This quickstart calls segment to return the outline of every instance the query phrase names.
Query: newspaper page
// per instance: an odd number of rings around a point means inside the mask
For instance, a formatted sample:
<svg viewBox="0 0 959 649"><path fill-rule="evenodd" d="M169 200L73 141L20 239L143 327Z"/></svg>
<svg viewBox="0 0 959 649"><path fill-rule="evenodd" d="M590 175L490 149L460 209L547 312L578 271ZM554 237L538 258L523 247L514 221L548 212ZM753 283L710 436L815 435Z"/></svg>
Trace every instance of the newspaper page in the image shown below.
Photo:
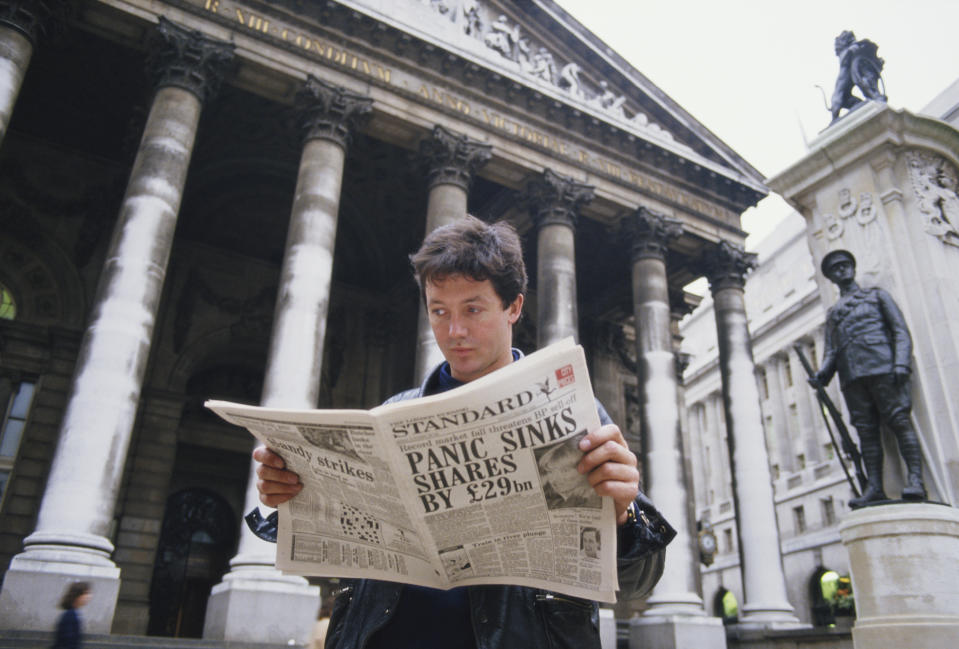
<svg viewBox="0 0 959 649"><path fill-rule="evenodd" d="M313 576L374 578L440 588L481 584L509 584L536 587L604 602L614 602L617 587L615 514L612 499L599 497L575 468L582 456L577 442L600 425L582 348L568 338L456 389L433 396L386 405L370 410L281 410L210 401L206 404L228 421L245 427L282 457L305 485L300 494L280 507L276 567L286 572Z"/></svg>

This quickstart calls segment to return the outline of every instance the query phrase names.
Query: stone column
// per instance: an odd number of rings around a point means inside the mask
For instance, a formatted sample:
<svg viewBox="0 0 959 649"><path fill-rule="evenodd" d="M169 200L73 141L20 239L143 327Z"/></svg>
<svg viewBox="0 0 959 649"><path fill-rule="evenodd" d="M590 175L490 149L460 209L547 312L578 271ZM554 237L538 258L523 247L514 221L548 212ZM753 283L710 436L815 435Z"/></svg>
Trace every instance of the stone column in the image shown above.
<svg viewBox="0 0 959 649"><path fill-rule="evenodd" d="M797 356L795 366L801 373L799 377L795 378L797 394L797 406L800 424L806 450L807 460L812 464L817 464L825 459L824 448L824 441L820 440L819 430L825 427L820 424L822 420L820 415L818 421L813 390L806 385L806 375L799 361ZM804 338L796 342L802 346L803 351L807 358L812 358L814 354L814 347L810 340Z"/></svg>
<svg viewBox="0 0 959 649"><path fill-rule="evenodd" d="M38 38L43 36L46 26L54 11L62 11L65 7L62 2L57 0L42 2L38 0L7 0L0 3L0 143L6 134L10 119L28 66L35 48Z"/></svg>
<svg viewBox="0 0 959 649"><path fill-rule="evenodd" d="M701 597L697 592L696 564L689 525L688 492L684 467L684 455L679 423L679 386L673 340L666 258L669 242L682 234L682 223L641 207L623 223L632 243L632 280L641 426L645 443L645 485L647 493L677 530L677 536L667 549L666 567L662 576L647 601L649 607L640 618L631 623L630 646L658 649L668 649L682 646L725 647L725 634L720 619L706 617Z"/></svg>
<svg viewBox="0 0 959 649"><path fill-rule="evenodd" d="M92 582L95 596L84 612L86 632L109 633L119 586L119 571L111 560L115 503L134 423L180 203L202 106L214 90L225 63L232 59L232 45L216 42L161 19L149 61L157 80L156 91L101 275L89 324L83 338L54 457L34 532L24 540L25 551L13 558L0 593L0 628L51 629L57 612L50 604L71 580L82 579Z"/></svg>
<svg viewBox="0 0 959 649"><path fill-rule="evenodd" d="M316 408L318 398L327 315L330 297L338 210L346 152L351 131L371 111L371 100L310 76L295 99L305 131L304 142L281 273L261 402L265 407ZM242 522L238 553L231 561L231 570L211 592L204 627L204 638L231 641L306 644L319 604L319 590L300 577L284 575L275 569L276 545L257 538ZM244 512L260 505L252 462Z"/></svg>
<svg viewBox="0 0 959 649"><path fill-rule="evenodd" d="M791 628L800 624L787 597L767 451L764 436L760 403L744 300L745 274L756 266L756 255L724 241L704 252L703 263L713 297L718 339L720 369L730 458L744 596L740 627Z"/></svg>
<svg viewBox="0 0 959 649"><path fill-rule="evenodd" d="M453 222L468 214L467 206L468 192L474 173L490 160L492 147L437 125L430 136L420 144L420 155L427 167L428 185L428 196L426 226L425 230L427 234L436 228ZM416 384L420 383L431 369L444 359L435 341L426 310L422 307L419 311L416 362Z"/></svg>
<svg viewBox="0 0 959 649"><path fill-rule="evenodd" d="M541 348L569 336L578 337L578 327L575 260L575 230L579 206L590 201L594 195L594 188L547 170L528 182L526 190L526 202L537 228L537 346Z"/></svg>

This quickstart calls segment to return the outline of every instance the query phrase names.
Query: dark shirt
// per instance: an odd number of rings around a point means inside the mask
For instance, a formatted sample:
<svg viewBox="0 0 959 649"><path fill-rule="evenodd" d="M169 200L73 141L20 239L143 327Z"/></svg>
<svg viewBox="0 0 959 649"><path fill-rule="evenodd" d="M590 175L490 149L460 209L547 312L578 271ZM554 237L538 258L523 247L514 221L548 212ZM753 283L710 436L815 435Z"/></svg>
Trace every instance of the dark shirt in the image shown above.
<svg viewBox="0 0 959 649"><path fill-rule="evenodd" d="M367 649L475 649L468 591L467 586L445 590L409 585L405 585L394 613L386 625L375 633L367 645ZM452 377L449 364L445 362L439 372L439 384L433 393L441 393L464 384Z"/></svg>
<svg viewBox="0 0 959 649"><path fill-rule="evenodd" d="M78 612L72 608L66 610L61 615L57 624L55 641L53 645L53 649L80 649L82 645L82 639L81 626Z"/></svg>

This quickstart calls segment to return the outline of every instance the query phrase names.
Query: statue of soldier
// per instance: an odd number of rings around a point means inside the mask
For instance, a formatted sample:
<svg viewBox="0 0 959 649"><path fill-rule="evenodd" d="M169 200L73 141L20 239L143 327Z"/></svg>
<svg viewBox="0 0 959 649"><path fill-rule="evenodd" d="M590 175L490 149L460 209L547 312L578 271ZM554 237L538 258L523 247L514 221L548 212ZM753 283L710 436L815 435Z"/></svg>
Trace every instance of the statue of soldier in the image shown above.
<svg viewBox="0 0 959 649"><path fill-rule="evenodd" d="M890 295L882 288L861 288L855 280L855 257L847 250L832 250L822 259L821 270L840 290L839 301L828 310L825 331L825 349L821 368L809 381L813 387L826 386L838 370L840 384L852 423L858 434L867 475L867 485L862 496L850 500L850 507L855 508L886 499L882 484L883 452L879 425L884 424L894 432L907 470L907 478L902 493L903 500L924 500L926 495L922 477L921 451L917 435L910 422L911 400L909 387L912 341L902 313Z"/></svg>

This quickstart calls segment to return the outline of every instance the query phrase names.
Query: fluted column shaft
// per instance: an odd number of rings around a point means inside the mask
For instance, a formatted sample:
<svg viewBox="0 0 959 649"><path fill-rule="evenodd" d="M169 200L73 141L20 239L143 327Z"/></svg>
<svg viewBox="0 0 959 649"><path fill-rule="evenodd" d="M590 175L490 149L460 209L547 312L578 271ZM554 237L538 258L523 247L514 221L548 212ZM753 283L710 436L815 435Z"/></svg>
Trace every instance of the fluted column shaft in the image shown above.
<svg viewBox="0 0 959 649"><path fill-rule="evenodd" d="M429 187L425 230L427 234L437 228L454 222L468 214L468 192L473 176L491 157L491 146L481 143L437 125L429 137L420 144L420 157L426 164ZM444 359L436 343L425 308L419 309L416 361L416 384L420 383L431 369Z"/></svg>
<svg viewBox="0 0 959 649"><path fill-rule="evenodd" d="M372 109L372 100L310 76L295 99L304 130L304 141L279 284L261 402L263 406L308 409L317 405L330 297L339 206L346 154L351 134ZM320 593L301 577L284 575L275 569L276 546L257 537L241 522L238 553L230 562L231 570L211 592L204 628L204 638L232 641L285 642L290 638L300 643L307 642ZM243 511L249 511L260 505L256 485L255 462L251 462ZM271 599L262 595L272 591Z"/></svg>
<svg viewBox="0 0 959 649"><path fill-rule="evenodd" d="M22 83L34 51L37 39L43 34L46 22L50 20L53 8L58 8L61 3L57 0L42 2L35 0L6 0L0 3L0 143L4 139L14 107L16 103Z"/></svg>
<svg viewBox="0 0 959 649"><path fill-rule="evenodd" d="M214 89L223 65L232 58L232 46L215 42L162 20L157 30L159 47L151 53L151 65L158 81L156 91L101 275L90 320L82 342L53 461L38 515L37 528L25 541L25 551L11 561L11 571L42 572L45 578L59 569L45 569L43 564L60 566L63 581L91 570L104 580L86 615L90 631L108 632L116 600L118 574L109 558L114 546L109 539L119 484L122 476L146 366L182 194L203 102ZM8 595L18 586L9 573L0 600L0 624L7 625ZM32 628L44 618L43 614L32 610L25 620L17 621L17 628ZM20 606L29 606L31 595L23 592Z"/></svg>
<svg viewBox="0 0 959 649"><path fill-rule="evenodd" d="M297 96L296 102L304 131L304 141L279 283L261 401L265 407L316 408L318 400L323 352L331 288L337 221L346 153L351 131L371 110L371 100L310 76ZM242 524L238 552L231 562L231 569L271 567L275 559L275 546L255 536ZM244 512L259 506L254 462L248 480Z"/></svg>
<svg viewBox="0 0 959 649"><path fill-rule="evenodd" d="M705 615L701 598L697 593L697 580L688 520L688 492L684 467L684 457L679 418L679 385L672 341L671 314L666 259L669 242L682 234L681 223L640 207L624 224L632 243L632 283L640 404L641 428L645 442L645 486L647 493L677 530L677 536L667 549L667 560L663 575L648 601L646 616L679 615Z"/></svg>
<svg viewBox="0 0 959 649"><path fill-rule="evenodd" d="M541 348L570 336L578 339L578 321L575 254L575 231L579 206L593 199L594 188L559 175L548 169L527 184L526 201L537 228L537 345Z"/></svg>
<svg viewBox="0 0 959 649"><path fill-rule="evenodd" d="M724 241L705 254L705 269L713 297L719 349L719 359L726 416L727 435L733 476L733 492L744 592L742 625L763 627L796 626L798 621L787 598L767 451L764 437L759 395L744 300L745 274L756 265L755 255Z"/></svg>

